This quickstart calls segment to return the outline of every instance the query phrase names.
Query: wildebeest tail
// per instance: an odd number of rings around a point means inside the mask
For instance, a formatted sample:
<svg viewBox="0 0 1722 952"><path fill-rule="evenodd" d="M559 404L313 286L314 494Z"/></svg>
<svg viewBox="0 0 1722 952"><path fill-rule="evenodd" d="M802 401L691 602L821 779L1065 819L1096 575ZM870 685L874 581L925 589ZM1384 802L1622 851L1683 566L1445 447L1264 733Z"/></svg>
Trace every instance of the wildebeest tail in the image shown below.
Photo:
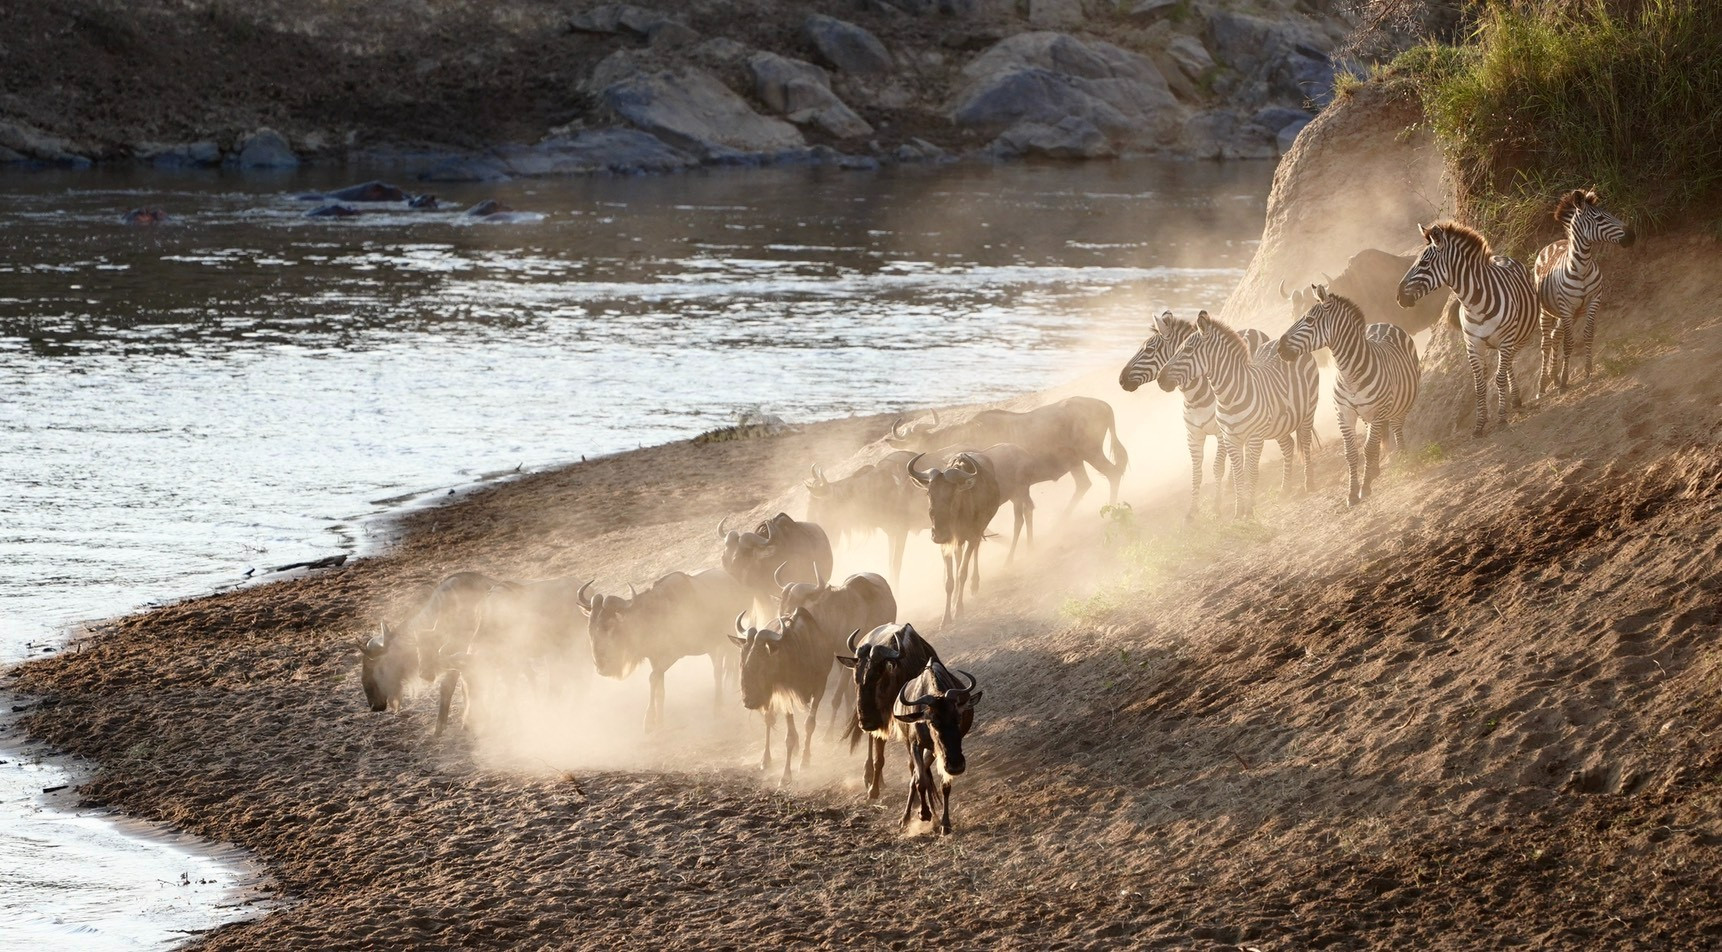
<svg viewBox="0 0 1722 952"><path fill-rule="evenodd" d="M1118 435L1116 421L1113 417L1108 423L1108 434L1110 439L1111 457L1114 465L1121 473L1128 466L1129 458L1128 454Z"/></svg>

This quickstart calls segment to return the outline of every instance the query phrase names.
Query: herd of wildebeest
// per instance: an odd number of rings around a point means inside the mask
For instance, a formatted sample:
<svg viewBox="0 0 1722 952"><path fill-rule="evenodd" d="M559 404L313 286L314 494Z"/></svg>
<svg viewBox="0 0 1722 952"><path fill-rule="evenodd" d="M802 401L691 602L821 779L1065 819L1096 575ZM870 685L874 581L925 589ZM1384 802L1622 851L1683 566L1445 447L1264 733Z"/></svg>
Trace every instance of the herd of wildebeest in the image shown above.
<svg viewBox="0 0 1722 952"><path fill-rule="evenodd" d="M963 613L965 591L980 592L979 549L996 514L1009 502L1013 518L1007 562L1025 529L1033 545L1033 486L1071 476L1075 484L1067 516L1090 489L1089 466L1108 479L1113 504L1129 461L1108 402L1072 396L1027 412L985 409L959 422L892 423L885 454L834 480L811 462L806 520L779 513L745 532L718 525L721 565L692 573L670 572L639 592L598 594L595 580L561 579L521 584L464 571L440 581L411 618L362 643L361 680L372 711L397 710L411 681L441 682L436 733L444 731L456 686L465 686L468 717L521 686L574 684L589 671L622 680L644 663L649 670L648 731L664 724L664 673L681 658L705 654L712 663L715 705L722 707L737 681L742 707L762 713L767 730L762 769L770 770L776 720L785 720L783 781L790 780L797 749L805 770L822 701L855 746L866 741L865 784L869 801L880 798L887 741L907 748L911 784L901 823L908 827L915 812L949 834L951 780L965 770L962 744L983 691L974 676L947 664L923 634L902 619L894 592L908 536L928 529L946 568L943 625ZM1285 494L1298 492L1294 457L1303 454L1303 491L1313 487L1313 421L1317 398L1316 349L1329 349L1338 373L1333 394L1350 477L1347 504L1368 498L1384 441L1404 450L1403 424L1416 398L1421 372L1412 334L1436 324L1445 301L1428 294L1439 286L1454 291L1474 384L1478 434L1487 422L1485 361L1494 356L1500 421L1518 401L1512 378L1512 354L1539 333L1542 358L1538 389L1567 384L1567 358L1582 337L1587 377L1600 276L1593 254L1600 241L1631 242L1631 233L1588 191L1563 194L1556 213L1568 236L1544 249L1533 269L1492 252L1478 232L1449 221L1422 229L1423 249L1415 259L1361 252L1342 276L1290 297L1297 319L1277 340L1250 329L1240 333L1203 311L1193 323L1163 312L1118 379L1126 392L1152 380L1164 391L1181 390L1192 469L1191 518L1198 510L1206 439L1214 436L1217 489L1230 461L1235 515L1250 516L1260 449L1270 439L1283 449ZM831 537L875 532L886 536L892 582L870 571L835 580ZM1360 422L1367 432L1359 455L1355 430Z"/></svg>

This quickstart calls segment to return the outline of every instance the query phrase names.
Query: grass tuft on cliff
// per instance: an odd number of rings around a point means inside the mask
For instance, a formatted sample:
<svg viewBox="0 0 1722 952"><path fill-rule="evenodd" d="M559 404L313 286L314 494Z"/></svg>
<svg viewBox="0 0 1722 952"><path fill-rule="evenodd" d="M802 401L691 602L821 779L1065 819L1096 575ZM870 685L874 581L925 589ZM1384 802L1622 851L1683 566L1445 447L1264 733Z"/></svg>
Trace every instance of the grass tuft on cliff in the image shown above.
<svg viewBox="0 0 1722 952"><path fill-rule="evenodd" d="M1455 164L1463 215L1484 228L1498 248L1520 255L1531 253L1556 229L1550 217L1555 196L1568 187L1596 187L1610 207L1648 231L1693 207L1713 203L1722 193L1722 3L1706 0L1499 0L1480 10L1470 41L1457 47L1425 42L1399 55L1386 75L1412 83L1421 97L1429 120Z"/></svg>

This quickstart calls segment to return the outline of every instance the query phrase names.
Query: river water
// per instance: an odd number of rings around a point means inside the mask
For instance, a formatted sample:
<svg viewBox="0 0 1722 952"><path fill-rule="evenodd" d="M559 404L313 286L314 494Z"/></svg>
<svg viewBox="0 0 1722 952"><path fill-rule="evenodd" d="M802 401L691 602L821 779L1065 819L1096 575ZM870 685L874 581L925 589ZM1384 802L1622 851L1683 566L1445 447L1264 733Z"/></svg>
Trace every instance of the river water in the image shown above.
<svg viewBox="0 0 1722 952"><path fill-rule="evenodd" d="M397 207L344 220L308 218L297 193L351 184L354 175L321 169L280 176L137 172L13 174L0 183L0 664L55 647L69 625L266 574L272 566L363 549L377 512L487 476L683 438L757 410L794 421L998 397L1051 385L1095 364L1117 364L1143 334L1149 307L1216 308L1247 262L1262 222L1270 165L1142 162L1074 165L965 166L856 172L816 169L734 170L650 178L597 178L438 188L444 201L465 205L490 196L543 217L504 224ZM130 947L155 947L173 937L119 886L135 869L104 881L100 823L71 837L51 822L22 833L25 814L40 819L41 776L16 770L0 765L0 915L47 910L44 939L80 928ZM78 874L49 889L14 874L75 852ZM123 211L159 205L171 220L147 229L121 224ZM161 853L159 879L178 883L186 852ZM118 852L134 859L150 845L111 830ZM206 908L185 929L221 920Z"/></svg>

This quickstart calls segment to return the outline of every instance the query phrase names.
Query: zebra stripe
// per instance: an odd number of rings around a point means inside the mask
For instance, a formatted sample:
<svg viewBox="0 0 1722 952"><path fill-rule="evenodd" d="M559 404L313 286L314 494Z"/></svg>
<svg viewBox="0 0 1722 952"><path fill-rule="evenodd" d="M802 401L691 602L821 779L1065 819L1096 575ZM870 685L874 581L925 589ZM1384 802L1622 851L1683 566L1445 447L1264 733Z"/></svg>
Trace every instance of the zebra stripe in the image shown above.
<svg viewBox="0 0 1722 952"><path fill-rule="evenodd" d="M1314 487L1313 420L1317 399L1318 376L1313 358L1305 355L1290 363L1276 359L1256 360L1243 337L1203 311L1198 316L1196 334L1191 335L1162 369L1157 381L1164 391L1181 386L1198 375L1206 377L1215 395L1217 419L1233 471L1236 515L1243 518L1253 514L1253 500L1261 447L1266 440L1275 440L1281 448L1285 467L1282 494L1294 492L1296 450L1301 446L1305 465L1305 491ZM1256 353L1274 356L1271 343Z"/></svg>
<svg viewBox="0 0 1722 952"><path fill-rule="evenodd" d="M1190 518L1194 517L1199 509L1205 447L1209 436L1217 440L1213 463L1216 509L1221 505L1227 454L1218 423L1214 394L1206 378L1197 374L1180 388L1183 396L1183 420L1186 431L1186 442L1192 465ZM1134 392L1144 384L1156 380L1166 362L1196 330L1193 322L1177 318L1168 309L1154 320L1151 333L1120 373L1119 384L1127 392ZM1266 335L1256 329L1246 329L1243 333L1254 351L1270 342Z"/></svg>
<svg viewBox="0 0 1722 952"><path fill-rule="evenodd" d="M1557 375L1560 389L1568 386L1568 363L1575 346L1575 337L1581 336L1587 382L1592 372L1592 347L1602 274L1593 257L1596 244L1610 240L1624 247L1632 244L1633 234L1617 217L1600 207L1597 193L1574 189L1563 196L1553 216L1565 226L1566 237L1544 247L1535 259L1534 270L1540 313L1542 359L1539 380L1539 394L1546 391Z"/></svg>
<svg viewBox="0 0 1722 952"><path fill-rule="evenodd" d="M1354 505L1368 497L1379 470L1380 446L1390 440L1399 452L1405 451L1403 424L1416 399L1420 380L1420 365L1414 342L1404 330L1384 322L1365 326L1362 311L1348 298L1330 294L1325 286L1314 286L1314 303L1278 341L1278 354L1287 361L1326 347L1332 352L1338 373L1333 395L1350 478L1348 505ZM1367 462L1359 479L1359 456L1353 430L1360 419L1369 428L1362 453Z"/></svg>
<svg viewBox="0 0 1722 952"><path fill-rule="evenodd" d="M1428 228L1419 227L1428 244L1399 284L1398 303L1406 308L1437 287L1450 286L1461 303L1461 320L1475 395L1474 436L1484 432L1489 414L1484 348L1498 352L1495 377L1499 424L1506 425L1509 408L1521 404L1513 373L1513 359L1523 346L1538 339L1538 303L1529 270L1520 262L1505 256L1493 255L1487 241L1475 230L1454 222L1440 222Z"/></svg>

